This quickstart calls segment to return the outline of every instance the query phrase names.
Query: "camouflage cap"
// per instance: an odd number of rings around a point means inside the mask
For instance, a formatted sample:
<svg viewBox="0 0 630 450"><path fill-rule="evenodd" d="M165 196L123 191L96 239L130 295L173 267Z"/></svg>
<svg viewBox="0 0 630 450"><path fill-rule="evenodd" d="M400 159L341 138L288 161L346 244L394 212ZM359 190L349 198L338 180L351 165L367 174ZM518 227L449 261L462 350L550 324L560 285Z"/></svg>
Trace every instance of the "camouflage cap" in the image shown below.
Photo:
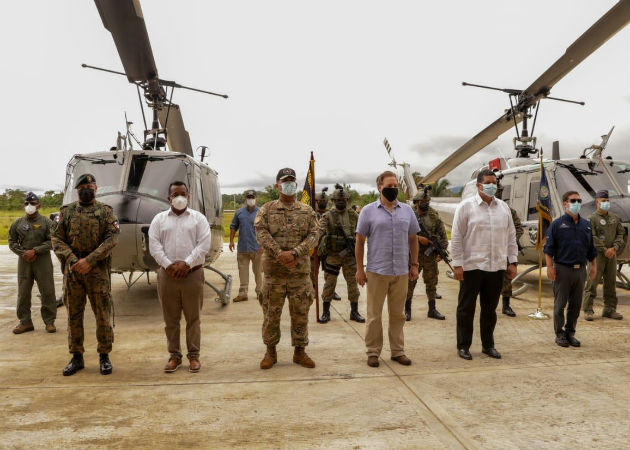
<svg viewBox="0 0 630 450"><path fill-rule="evenodd" d="M39 198L38 197L35 193L31 192L28 192L25 197L25 202L30 202L34 201L39 202Z"/></svg>
<svg viewBox="0 0 630 450"><path fill-rule="evenodd" d="M294 170L290 168L282 168L284 169L280 169L276 177L276 181L282 181L287 178L291 177L296 178L296 174Z"/></svg>
<svg viewBox="0 0 630 450"><path fill-rule="evenodd" d="M256 193L255 190L246 190L244 194L246 198L251 197L256 197Z"/></svg>
<svg viewBox="0 0 630 450"><path fill-rule="evenodd" d="M75 184L75 188L82 184L89 184L96 183L96 179L95 179L94 175L87 173L79 176Z"/></svg>

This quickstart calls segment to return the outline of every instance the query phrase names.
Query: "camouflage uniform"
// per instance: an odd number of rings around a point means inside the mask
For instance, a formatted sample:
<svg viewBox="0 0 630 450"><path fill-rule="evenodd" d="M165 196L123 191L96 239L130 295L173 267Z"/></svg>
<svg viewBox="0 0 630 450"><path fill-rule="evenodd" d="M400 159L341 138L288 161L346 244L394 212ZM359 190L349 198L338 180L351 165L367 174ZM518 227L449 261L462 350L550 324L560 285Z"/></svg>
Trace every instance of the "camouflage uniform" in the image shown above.
<svg viewBox="0 0 630 450"><path fill-rule="evenodd" d="M524 228L516 211L512 208L510 208L514 225L515 226L517 243L519 242L521 237L524 233ZM512 296L512 284L511 280L507 276L507 270L504 273L503 281L502 296L504 299L504 303L507 296L508 302L510 297Z"/></svg>
<svg viewBox="0 0 630 450"><path fill-rule="evenodd" d="M97 328L98 353L107 354L112 350L113 330L110 324L111 297L110 288L110 254L118 241L119 227L117 219L111 207L99 202L84 206L77 201L67 206L61 208L59 221L52 239L53 250L64 264L64 278L65 300L68 311L68 340L70 353L84 353L83 340L84 336L83 319L87 293L96 318ZM86 275L70 270L71 266L81 258L85 258L92 268Z"/></svg>
<svg viewBox="0 0 630 450"><path fill-rule="evenodd" d="M263 342L269 347L275 347L280 339L280 320L285 298L288 297L291 320L291 328L292 346L303 347L308 344L308 312L314 298L313 286L309 276L311 267L310 266L309 251L316 246L319 232L317 217L312 208L297 201L291 204L287 204L275 199L263 205L258 212L254 224L258 242L263 249L262 261L264 276L263 288L259 296L264 314L262 332ZM297 254L297 266L290 270L276 260L279 252L293 249Z"/></svg>
<svg viewBox="0 0 630 450"><path fill-rule="evenodd" d="M419 252L418 256L419 270L422 274L430 309L435 307L436 296L439 272L438 268L438 264L435 259L435 253L427 256L424 252L430 247L419 243ZM422 230L438 238L440 243L445 250L448 246L448 241L444 225L437 211L430 206L426 212L419 211L418 208L414 208L415 213ZM408 281L407 302L411 302L417 282L417 280L412 281Z"/></svg>
<svg viewBox="0 0 630 450"><path fill-rule="evenodd" d="M340 269L342 269L347 285L348 298L351 303L357 303L360 295L356 279L357 266L354 253L354 248L348 249L345 241L344 234L354 243L355 232L358 220L358 215L352 209L340 211L334 208L324 214L320 224L322 231L319 244L320 255L325 255L324 275L325 281L322 297L322 302L330 302L333 297ZM345 255L339 255L345 250ZM343 226L343 231L339 228Z"/></svg>
<svg viewBox="0 0 630 450"><path fill-rule="evenodd" d="M610 212L604 214L596 210L589 218L591 225L594 244L597 251L597 273L594 281L587 281L584 293L583 302L583 308L584 312L593 312L593 301L596 296L598 284L603 281L604 307L602 314L615 312L617 307L616 284L617 260L616 254L611 260L605 256L604 252L609 248L615 248L617 252L624 248L625 240L625 231L618 216Z"/></svg>
<svg viewBox="0 0 630 450"><path fill-rule="evenodd" d="M53 324L56 317L56 302L52 263L50 251L51 247L51 235L54 231L56 225L48 218L38 214L33 220L27 216L18 219L10 226L8 242L10 250L19 256L18 263L18 296L16 312L21 324L32 325L31 314L31 295L34 280L37 284L41 295L41 317L45 324ZM25 250L35 250L37 257L33 262L28 262L22 257Z"/></svg>
<svg viewBox="0 0 630 450"><path fill-rule="evenodd" d="M315 254L311 250L310 259L310 276L314 289L315 287L315 268L316 270L315 261ZM328 210L319 210L319 209L315 212L318 223L320 222L322 217ZM323 261L320 256L318 259L318 263L323 267Z"/></svg>

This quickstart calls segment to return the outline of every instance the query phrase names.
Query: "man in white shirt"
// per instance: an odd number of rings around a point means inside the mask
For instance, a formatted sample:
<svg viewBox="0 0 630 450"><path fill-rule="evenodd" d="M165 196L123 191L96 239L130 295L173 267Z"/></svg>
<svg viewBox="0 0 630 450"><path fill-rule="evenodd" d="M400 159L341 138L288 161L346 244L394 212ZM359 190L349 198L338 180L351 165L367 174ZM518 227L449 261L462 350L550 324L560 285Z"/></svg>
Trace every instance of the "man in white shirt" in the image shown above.
<svg viewBox="0 0 630 450"><path fill-rule="evenodd" d="M149 248L151 254L160 266L158 273L158 294L162 305L168 348L171 357L163 370L168 373L174 372L182 364L182 356L180 344L180 323L182 310L186 321L186 340L189 363L189 371L194 373L200 370L199 354L200 350L200 316L203 303L203 292L204 280L203 265L211 244L209 224L205 216L199 212L188 208L189 194L186 184L180 181L175 181L169 185L169 202L172 208L156 215L149 228Z"/></svg>
<svg viewBox="0 0 630 450"><path fill-rule="evenodd" d="M510 210L506 203L494 197L497 187L496 175L488 169L482 169L477 176L477 194L461 202L455 212L451 236L451 251L455 279L460 281L460 287L457 310L457 341L458 355L467 361L472 359L469 349L472 342L473 326L477 296L479 296L481 309L480 330L482 345L482 352L493 358L501 358L500 353L495 349L493 334L497 319L496 313L503 282L503 277L507 265L507 277L512 280L517 272L517 257L518 251L514 226Z"/></svg>

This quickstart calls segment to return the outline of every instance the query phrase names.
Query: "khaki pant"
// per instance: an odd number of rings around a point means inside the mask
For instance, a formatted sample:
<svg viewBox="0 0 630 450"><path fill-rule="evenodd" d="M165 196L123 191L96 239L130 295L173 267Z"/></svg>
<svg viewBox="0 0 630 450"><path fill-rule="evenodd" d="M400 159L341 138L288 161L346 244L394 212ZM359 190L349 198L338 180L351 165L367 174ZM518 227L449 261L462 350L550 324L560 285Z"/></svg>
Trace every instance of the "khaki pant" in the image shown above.
<svg viewBox="0 0 630 450"><path fill-rule="evenodd" d="M246 297L248 292L249 278L249 265L251 261L256 287L255 288L256 295L258 295L262 288L261 253L257 252L237 252L237 260L239 275L240 286L238 295Z"/></svg>
<svg viewBox="0 0 630 450"><path fill-rule="evenodd" d="M162 306L168 352L173 356L182 357L180 342L180 324L182 311L186 321L186 332L187 356L199 358L200 348L200 318L203 302L204 273L202 268L191 273L183 280L173 280L162 267L158 272L158 294Z"/></svg>
<svg viewBox="0 0 630 450"><path fill-rule="evenodd" d="M404 355L404 340L403 327L405 323L404 307L408 285L408 275L394 276L382 275L367 271L367 315L365 340L368 356L380 356L383 344L382 311L386 296L388 304L389 324L388 333L391 353L392 357Z"/></svg>

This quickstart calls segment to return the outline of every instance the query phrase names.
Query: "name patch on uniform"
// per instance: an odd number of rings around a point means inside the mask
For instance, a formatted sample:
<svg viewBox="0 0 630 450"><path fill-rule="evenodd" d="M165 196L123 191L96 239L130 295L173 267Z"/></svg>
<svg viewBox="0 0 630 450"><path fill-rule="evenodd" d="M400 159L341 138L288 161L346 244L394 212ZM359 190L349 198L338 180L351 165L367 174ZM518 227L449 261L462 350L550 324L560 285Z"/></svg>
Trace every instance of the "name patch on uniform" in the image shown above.
<svg viewBox="0 0 630 450"><path fill-rule="evenodd" d="M606 225L606 220L604 219L600 219L600 224L602 225Z"/></svg>
<svg viewBox="0 0 630 450"><path fill-rule="evenodd" d="M25 223L23 224L22 224L21 228L23 231L27 231L31 228L29 224Z"/></svg>

